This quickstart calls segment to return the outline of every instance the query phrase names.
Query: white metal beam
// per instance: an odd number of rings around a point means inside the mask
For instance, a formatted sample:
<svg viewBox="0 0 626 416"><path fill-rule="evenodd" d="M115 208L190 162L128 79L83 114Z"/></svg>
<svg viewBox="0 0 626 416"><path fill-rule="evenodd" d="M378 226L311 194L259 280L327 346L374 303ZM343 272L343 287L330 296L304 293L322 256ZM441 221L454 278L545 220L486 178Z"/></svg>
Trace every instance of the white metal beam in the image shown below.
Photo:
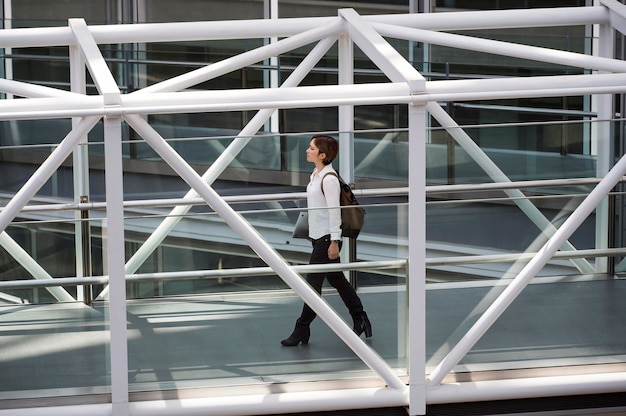
<svg viewBox="0 0 626 416"><path fill-rule="evenodd" d="M574 26L582 26L592 24L602 24L609 23L610 15L605 7L558 7L552 8L515 9L495 10L466 11L439 13L372 15L362 16L366 21L383 23L440 31L460 31L464 30L539 27Z"/></svg>
<svg viewBox="0 0 626 416"><path fill-rule="evenodd" d="M426 107L422 105L409 105L408 111L409 121L409 199L408 226L409 249L407 293L408 313L409 388L410 392L409 401L409 415L419 415L426 414L426 386L424 376L426 372L426 273L426 171L426 167L427 119Z"/></svg>
<svg viewBox="0 0 626 416"><path fill-rule="evenodd" d="M348 31L351 39L378 67L392 82L406 82L410 84L411 92L420 92L425 90L425 79L409 62L363 19L352 9L341 9L338 14L347 21Z"/></svg>
<svg viewBox="0 0 626 416"><path fill-rule="evenodd" d="M255 89L158 93L147 95L133 94L121 96L121 105L105 107L101 96L82 96L78 94L61 99L49 98L34 98L26 100L0 100L0 120L17 119L60 118L90 116L94 115L145 114L247 110L286 108L331 107L339 105L355 105L424 103L434 101L464 101L521 97L539 97L621 93L626 92L626 74L598 74L594 75L575 75L468 80L427 81L425 94L412 94L405 82L371 84L292 87L276 89Z"/></svg>
<svg viewBox="0 0 626 416"><path fill-rule="evenodd" d="M611 26L622 34L626 34L626 5L622 4L615 0L601 0L600 3L607 8L610 12L610 26Z"/></svg>
<svg viewBox="0 0 626 416"><path fill-rule="evenodd" d="M70 19L69 22L70 27L88 68L93 79L100 94L103 98L105 106L120 104L120 91L115 80L112 75L105 60L100 51L84 19Z"/></svg>
<svg viewBox="0 0 626 416"><path fill-rule="evenodd" d="M337 17L302 18L269 20L243 20L112 25L90 25L90 31L98 44L150 42L264 38L271 37L286 37L336 21ZM565 26L610 23L610 14L606 7L575 7L563 8L481 11L399 15L401 14L363 16L366 21L387 23L432 30L458 30ZM0 47L30 47L63 46L71 44L75 38L68 27L49 27L47 28L25 28L5 30L0 30Z"/></svg>
<svg viewBox="0 0 626 416"><path fill-rule="evenodd" d="M129 416L128 408L129 396L128 363L127 311L126 304L126 277L124 269L125 253L125 240L123 178L121 117L105 117L104 122L106 199L106 235L102 235L107 242L106 265L109 277L110 302L107 310L110 336L110 356L112 414L116 416Z"/></svg>

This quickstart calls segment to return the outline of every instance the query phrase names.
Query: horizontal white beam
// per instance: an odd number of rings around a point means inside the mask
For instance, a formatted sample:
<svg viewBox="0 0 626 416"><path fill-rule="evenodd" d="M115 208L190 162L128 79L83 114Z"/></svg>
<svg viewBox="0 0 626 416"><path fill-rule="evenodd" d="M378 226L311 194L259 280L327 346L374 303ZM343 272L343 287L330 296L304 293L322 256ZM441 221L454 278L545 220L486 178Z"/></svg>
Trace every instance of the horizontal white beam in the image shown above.
<svg viewBox="0 0 626 416"><path fill-rule="evenodd" d="M33 119L78 117L92 115L151 114L162 113L248 110L272 108L290 108L327 107L350 103L369 104L403 102L408 103L410 99L406 82L397 84L369 84L365 87L361 85L295 87L291 88L196 91L121 95L121 106L113 108L105 108L103 98L99 96L79 96L61 99L43 98L35 98L27 100L0 100L0 119Z"/></svg>
<svg viewBox="0 0 626 416"><path fill-rule="evenodd" d="M247 39L291 36L308 30L327 25L340 20L335 16L330 17L281 19L267 20L262 19L250 20L212 21L161 23L98 25L90 25L89 29L98 44L169 42L175 42L205 40L240 39ZM54 27L50 28L25 28L0 30L0 47L4 48L13 47L39 47L72 45L75 40L70 27Z"/></svg>
<svg viewBox="0 0 626 416"><path fill-rule="evenodd" d="M249 110L271 108L294 108L331 107L341 105L397 104L454 101L462 101L524 97L568 96L626 92L626 74L597 74L593 75L578 75L465 80L432 81L426 82L426 93L411 95L407 83L378 83L366 84L295 87L291 88L194 91L163 93L122 95L120 107L105 108L102 96L76 96L61 98L36 98L25 100L0 100L0 120L17 119L63 118L96 115L145 114L188 112L207 112Z"/></svg>
<svg viewBox="0 0 626 416"><path fill-rule="evenodd" d="M90 25L89 29L98 44L121 43L178 42L182 41L284 37L331 23L340 18L334 17L218 21L105 25ZM374 15L362 17L367 21L388 23L433 30L450 30L563 26L610 23L610 12L604 7L575 7L569 8L534 9L439 13L400 15ZM74 38L69 27L51 27L47 28L25 28L0 30L0 48L60 46L73 44Z"/></svg>
<svg viewBox="0 0 626 416"><path fill-rule="evenodd" d="M433 389L426 389L427 403L431 405L483 401L525 399L591 394L606 394L626 391L626 372L608 373L598 374L583 374L567 376L538 377L534 378L520 378L472 382L444 383Z"/></svg>
<svg viewBox="0 0 626 416"><path fill-rule="evenodd" d="M448 80L427 82L426 94L422 96L415 96L412 101L416 103L423 102L465 101L488 99L502 99L522 97L572 96L611 93L624 93L626 85L626 74L595 74L593 75L573 75L483 79L463 80Z"/></svg>
<svg viewBox="0 0 626 416"><path fill-rule="evenodd" d="M212 416L258 415L284 413L300 413L393 407L408 406L407 393L387 388L364 388L360 389L326 390L316 391L293 392L273 394L239 395L233 396L196 398L190 399L139 401L129 403L129 414L133 416L200 416ZM86 415L101 416L112 416L111 404L86 405L0 410L0 416L82 416Z"/></svg>
<svg viewBox="0 0 626 416"><path fill-rule="evenodd" d="M190 399L145 401L131 402L128 407L132 416L155 416L175 414L179 416L213 415L270 414L301 412L330 411L408 406L408 399L406 393L386 388L327 390L285 393L214 397ZM626 390L626 372L613 373L493 380L470 382L446 383L426 391L427 404L431 405L483 401L525 399L592 394L618 393ZM0 416L82 416L87 414L97 416L111 416L111 404L89 404L87 405L9 409L0 410Z"/></svg>
<svg viewBox="0 0 626 416"><path fill-rule="evenodd" d="M559 8L516 9L434 13L375 15L362 16L367 21L393 24L437 31L512 28L570 26L597 24L607 24L610 20L610 14L605 7L567 7Z"/></svg>

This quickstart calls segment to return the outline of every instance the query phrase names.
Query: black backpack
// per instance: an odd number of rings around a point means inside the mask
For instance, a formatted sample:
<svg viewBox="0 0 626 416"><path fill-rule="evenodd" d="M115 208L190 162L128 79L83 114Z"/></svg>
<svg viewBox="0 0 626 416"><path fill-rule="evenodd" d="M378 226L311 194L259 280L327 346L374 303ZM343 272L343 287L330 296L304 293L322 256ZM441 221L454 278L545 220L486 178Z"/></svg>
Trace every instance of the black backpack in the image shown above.
<svg viewBox="0 0 626 416"><path fill-rule="evenodd" d="M334 172L329 172L324 175L321 185L322 189L322 193L324 193L323 182L327 175L332 175L338 178L340 186L340 195L341 217L342 222L341 227L343 237L357 238L361 230L364 223L365 210L359 203L354 194L350 185L344 182L342 178Z"/></svg>

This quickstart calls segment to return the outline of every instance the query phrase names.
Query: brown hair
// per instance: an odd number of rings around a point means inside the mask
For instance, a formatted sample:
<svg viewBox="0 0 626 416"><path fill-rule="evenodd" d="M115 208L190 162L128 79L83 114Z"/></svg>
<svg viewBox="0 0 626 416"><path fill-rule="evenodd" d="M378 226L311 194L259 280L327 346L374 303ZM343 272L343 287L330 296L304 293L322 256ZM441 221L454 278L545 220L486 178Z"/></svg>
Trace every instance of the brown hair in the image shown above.
<svg viewBox="0 0 626 416"><path fill-rule="evenodd" d="M334 138L330 136L324 135L316 135L311 138L314 142L320 153L325 153L326 156L323 162L326 165L330 164L336 157L338 153L339 149L339 145L338 141Z"/></svg>

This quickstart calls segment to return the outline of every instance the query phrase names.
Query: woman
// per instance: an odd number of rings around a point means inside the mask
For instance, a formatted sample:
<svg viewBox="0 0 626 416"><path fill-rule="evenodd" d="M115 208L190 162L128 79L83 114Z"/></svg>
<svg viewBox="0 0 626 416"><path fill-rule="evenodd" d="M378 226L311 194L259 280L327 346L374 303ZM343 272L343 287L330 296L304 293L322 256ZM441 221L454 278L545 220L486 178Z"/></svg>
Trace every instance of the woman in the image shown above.
<svg viewBox="0 0 626 416"><path fill-rule="evenodd" d="M342 245L341 236L341 215L339 197L340 191L338 179L331 163L338 154L338 141L330 136L318 135L312 138L306 152L307 161L315 164L315 169L311 175L307 190L307 200L309 211L309 238L312 242L313 249L310 259L310 264L340 263L339 253ZM351 285L340 270L331 272L313 273L307 274L307 281L321 296L322 286L325 278L337 290L353 319L353 328L356 334L361 335L364 331L368 339L372 334L371 326L360 299ZM297 320L293 333L287 338L281 341L282 346L296 346L300 343L307 344L310 336L310 325L317 315L305 302L301 315ZM319 208L333 207L328 209Z"/></svg>

